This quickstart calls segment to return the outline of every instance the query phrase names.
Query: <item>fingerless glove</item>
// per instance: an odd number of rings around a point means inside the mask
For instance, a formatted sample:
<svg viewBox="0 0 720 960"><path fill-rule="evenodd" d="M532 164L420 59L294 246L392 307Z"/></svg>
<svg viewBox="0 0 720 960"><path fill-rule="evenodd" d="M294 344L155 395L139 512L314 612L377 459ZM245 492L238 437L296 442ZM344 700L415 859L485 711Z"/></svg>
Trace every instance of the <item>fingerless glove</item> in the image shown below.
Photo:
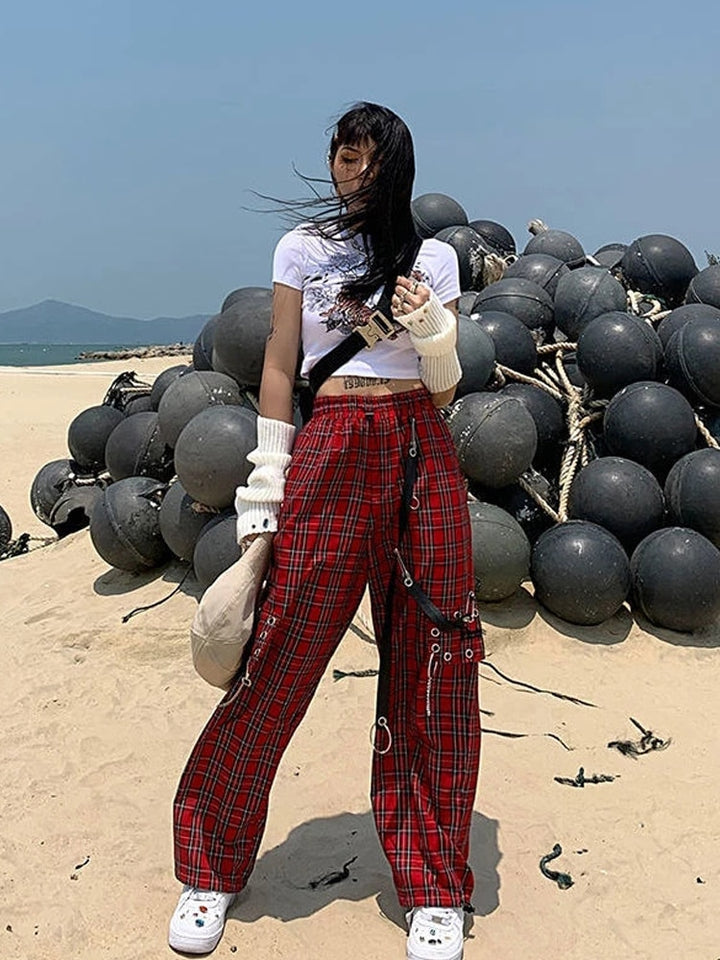
<svg viewBox="0 0 720 960"><path fill-rule="evenodd" d="M456 320L453 314L442 305L435 293L431 291L429 300L421 307L409 314L395 317L409 331L411 340L420 358L420 378L431 393L439 393L449 389L459 382L462 376L462 370L456 353Z"/></svg>
<svg viewBox="0 0 720 960"><path fill-rule="evenodd" d="M260 416L257 419L257 446L248 456L248 460L255 464L245 486L237 486L234 506L237 513L237 544L250 534L276 531L280 505L284 497L285 472L290 462L296 427L292 424Z"/></svg>

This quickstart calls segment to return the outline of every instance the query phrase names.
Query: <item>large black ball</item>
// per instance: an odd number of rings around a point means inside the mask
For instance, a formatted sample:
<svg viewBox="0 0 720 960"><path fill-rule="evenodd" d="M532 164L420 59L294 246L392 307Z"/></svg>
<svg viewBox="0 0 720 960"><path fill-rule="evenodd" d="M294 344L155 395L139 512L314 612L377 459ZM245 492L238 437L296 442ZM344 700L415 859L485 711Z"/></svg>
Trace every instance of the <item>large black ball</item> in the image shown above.
<svg viewBox="0 0 720 960"><path fill-rule="evenodd" d="M566 333L571 341L576 341L584 327L595 318L612 311L625 311L626 295L624 288L606 269L590 266L586 266L569 272L559 280L554 300L555 320L556 326Z"/></svg>
<svg viewBox="0 0 720 960"><path fill-rule="evenodd" d="M150 392L134 396L129 399L124 405L122 409L123 413L126 418L140 412L149 412L153 410L151 396Z"/></svg>
<svg viewBox="0 0 720 960"><path fill-rule="evenodd" d="M661 526L664 519L664 501L662 488L653 474L639 464L627 459L618 457L601 457L592 461L579 471L572 482L568 507L568 513L571 518L589 521L598 524L613 533L628 551L632 551L643 538Z"/></svg>
<svg viewBox="0 0 720 960"><path fill-rule="evenodd" d="M218 518L205 527L198 538L193 554L193 566L196 578L204 590L222 573L240 558L240 549L237 543L236 535L237 517L232 513Z"/></svg>
<svg viewBox="0 0 720 960"><path fill-rule="evenodd" d="M481 391L492 377L495 364L495 347L492 339L475 320L461 314L458 318L457 343L457 352L462 370L462 377L457 385L456 392L457 398L466 394Z"/></svg>
<svg viewBox="0 0 720 960"><path fill-rule="evenodd" d="M94 507L108 485L102 481L91 484L73 484L64 491L55 504L50 515L50 525L61 538L88 526Z"/></svg>
<svg viewBox="0 0 720 960"><path fill-rule="evenodd" d="M472 317L476 322L492 339L495 347L495 357L497 362L519 373L532 374L538 364L538 357L536 343L529 329L519 320L511 314L488 310L483 310Z"/></svg>
<svg viewBox="0 0 720 960"><path fill-rule="evenodd" d="M478 296L473 306L473 314L488 311L496 311L509 313L518 319L534 332L538 339L542 341L551 336L554 325L552 300L548 293L534 282L520 278L504 278L485 288Z"/></svg>
<svg viewBox="0 0 720 960"><path fill-rule="evenodd" d="M565 262L571 262L579 260L585 257L585 252L581 244L573 235L561 230L550 229L541 232L531 238L525 247L524 254L547 254Z"/></svg>
<svg viewBox="0 0 720 960"><path fill-rule="evenodd" d="M479 234L490 247L502 257L513 256L516 252L516 247L514 239L510 231L501 224L490 220L478 219L470 222L469 226Z"/></svg>
<svg viewBox="0 0 720 960"><path fill-rule="evenodd" d="M149 477L166 482L174 475L174 468L172 450L167 446L159 428L158 414L153 411L136 414L121 421L109 436L105 450L106 467L114 481L130 477Z"/></svg>
<svg viewBox="0 0 720 960"><path fill-rule="evenodd" d="M678 525L695 529L709 539L716 547L720 548L720 450L713 448L692 451L675 463L668 474L665 485L665 495L670 520Z"/></svg>
<svg viewBox="0 0 720 960"><path fill-rule="evenodd" d="M496 602L512 596L529 575L530 543L523 529L515 519L499 507L488 503L472 502L468 506L471 522L473 561L476 597L483 602Z"/></svg>
<svg viewBox="0 0 720 960"><path fill-rule="evenodd" d="M31 505L35 515L44 523L50 526L50 517L55 505L65 491L73 485L75 477L81 472L79 465L74 461L67 459L58 459L45 464L36 475L32 483L29 496Z"/></svg>
<svg viewBox="0 0 720 960"><path fill-rule="evenodd" d="M108 438L117 425L124 420L123 413L114 407L103 404L88 408L77 415L69 425L67 443L72 457L82 469L89 471L99 471L105 468L105 447Z"/></svg>
<svg viewBox="0 0 720 960"><path fill-rule="evenodd" d="M637 239L631 243L621 261L620 268L626 284L629 289L656 296L665 302L670 308L678 306L683 302L689 283L698 271L691 253L680 241L665 235L649 235Z"/></svg>
<svg viewBox="0 0 720 960"><path fill-rule="evenodd" d="M546 254L532 254L518 257L516 261L505 270L504 278L510 279L515 278L526 279L538 284L553 298L555 294L560 278L570 272L566 262Z"/></svg>
<svg viewBox="0 0 720 960"><path fill-rule="evenodd" d="M543 459L556 452L558 445L565 438L567 431L563 407L555 398L546 391L532 384L516 383L509 383L497 395L514 397L520 401L532 416L536 426L538 442L536 458Z"/></svg>
<svg viewBox="0 0 720 960"><path fill-rule="evenodd" d="M531 464L537 448L537 432L533 418L522 403L515 398L486 393L473 393L461 398L454 404L448 419L448 424L457 449L461 468L472 479L489 487L501 487L514 482Z"/></svg>
<svg viewBox="0 0 720 960"><path fill-rule="evenodd" d="M682 394L668 385L651 382L636 382L625 387L614 396L607 407L604 418L604 436L609 450L612 454L636 461L658 475L664 475L674 462L694 448L697 435L697 428L692 407Z"/></svg>
<svg viewBox="0 0 720 960"><path fill-rule="evenodd" d="M196 542L205 526L215 518L215 514L207 511L198 511L195 507L195 502L188 496L180 481L174 481L163 498L159 516L160 531L165 542L175 556L183 560L192 560Z"/></svg>
<svg viewBox="0 0 720 960"><path fill-rule="evenodd" d="M657 332L662 342L665 349L674 333L678 332L683 326L691 320L713 320L720 319L720 309L709 305L694 303L675 308L666 316L662 320L657 328Z"/></svg>
<svg viewBox="0 0 720 960"><path fill-rule="evenodd" d="M706 538L696 531L682 527L671 527L653 532L638 545L631 558L633 602L651 622L661 627L684 632L690 632L713 624L720 616L720 551Z"/></svg>
<svg viewBox="0 0 720 960"><path fill-rule="evenodd" d="M633 382L659 379L662 373L663 353L662 344L655 330L645 321L629 314L618 311L604 314L592 320L582 329L577 342L577 362L583 375L595 392L603 396L611 396L623 387Z"/></svg>
<svg viewBox="0 0 720 960"><path fill-rule="evenodd" d="M686 294L686 303L701 303L720 308L720 264L713 264L698 272L689 283Z"/></svg>
<svg viewBox="0 0 720 960"><path fill-rule="evenodd" d="M0 508L0 555L6 550L12 539L12 523L8 514L1 505Z"/></svg>
<svg viewBox="0 0 720 960"><path fill-rule="evenodd" d="M249 292L237 300L226 310L218 315L213 331L213 368L232 377L243 386L260 386L266 344L271 324L272 302L272 291L264 288L247 288Z"/></svg>
<svg viewBox="0 0 720 960"><path fill-rule="evenodd" d="M167 388L179 377L192 370L192 366L179 364L171 366L163 371L158 375L153 383L151 391L151 404L152 410L157 411L163 395Z"/></svg>
<svg viewBox="0 0 720 960"><path fill-rule="evenodd" d="M541 535L533 547L531 558L531 573L537 599L551 612L570 623L585 625L599 624L616 613L627 597L630 587L630 572L628 558L621 544L610 532L595 524L579 520L572 520L555 526Z"/></svg>
<svg viewBox="0 0 720 960"><path fill-rule="evenodd" d="M159 524L160 503L165 486L157 481L147 477L130 477L110 485L96 502L90 520L90 536L96 551L108 563L117 568L131 572L138 572L152 568L168 559L169 551L161 535Z"/></svg>
<svg viewBox="0 0 720 960"><path fill-rule="evenodd" d="M245 407L235 406L213 406L197 414L183 429L178 438L175 448L175 466L178 478L189 495L195 500L208 506L224 509L233 503L236 487L245 483L252 467L246 456L256 447L256 414Z"/></svg>
<svg viewBox="0 0 720 960"><path fill-rule="evenodd" d="M720 319L691 320L672 336L667 346L666 359L670 382L704 404L720 408Z"/></svg>
<svg viewBox="0 0 720 960"><path fill-rule="evenodd" d="M593 255L594 259L598 261L603 266L610 270L614 270L620 263L627 249L627 244L621 243L609 243L599 248Z"/></svg>
<svg viewBox="0 0 720 960"><path fill-rule="evenodd" d="M468 226L462 225L446 227L436 234L436 239L449 244L456 252L459 268L460 289L464 291L474 290L481 291L484 285L483 272L485 257L491 251L480 236Z"/></svg>
<svg viewBox="0 0 720 960"><path fill-rule="evenodd" d="M159 426L163 437L168 446L174 447L180 433L186 424L200 411L215 405L241 405L242 399L239 386L233 378L215 371L197 371L186 374L172 383L163 396L158 409Z"/></svg>
<svg viewBox="0 0 720 960"><path fill-rule="evenodd" d="M424 239L432 237L445 228L458 225L468 225L468 218L466 212L459 203L447 195L439 193L428 193L420 196L413 200L411 206L413 219L419 236Z"/></svg>
<svg viewBox="0 0 720 960"><path fill-rule="evenodd" d="M197 371L206 370L212 370L213 342L215 325L219 315L215 315L206 322L196 340L193 349L193 369Z"/></svg>

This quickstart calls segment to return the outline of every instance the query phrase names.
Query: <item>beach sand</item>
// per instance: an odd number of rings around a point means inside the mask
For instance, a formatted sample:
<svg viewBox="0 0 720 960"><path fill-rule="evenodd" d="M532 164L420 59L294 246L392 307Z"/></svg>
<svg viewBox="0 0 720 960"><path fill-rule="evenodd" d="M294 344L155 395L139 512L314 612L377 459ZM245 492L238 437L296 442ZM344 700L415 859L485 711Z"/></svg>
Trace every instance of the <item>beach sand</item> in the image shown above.
<svg viewBox="0 0 720 960"><path fill-rule="evenodd" d="M486 732L472 834L476 913L465 951L466 959L584 960L588 958L714 960L720 956L718 893L720 886L720 777L716 741L720 720L720 629L691 637L637 624L626 609L600 628L571 627L542 611L525 588L510 602L483 608L489 663L481 667L481 703L487 730L526 735L512 738ZM188 630L199 593L190 581L170 601L122 623L124 613L169 594L185 571L179 562L141 576L113 570L94 552L86 530L0 564L2 670L0 674L0 809L0 956L5 960L154 960L174 955L166 945L167 922L180 889L172 874L171 802L183 762L218 697L191 669ZM374 831L368 796L375 679L349 677L333 683L332 668L355 670L376 666L375 648L352 630L344 639L285 758L274 787L267 830L252 882L233 907L217 956L279 960L348 957L358 960L387 960L406 956L402 918ZM36 472L49 460L66 456L67 425L81 409L100 402L115 373L128 368L149 380L177 357L52 368L0 370L0 502L13 520L14 535L53 536L31 511L27 495ZM631 716L670 745L633 760L606 746L610 740L640 738ZM574 884L564 891L540 873L539 861L558 842L564 853L548 866L571 874ZM579 788L555 783L554 776L574 778L580 769L618 779ZM310 883L356 856L347 881L313 890ZM496 674L490 665L527 685L589 701L589 707L518 685Z"/></svg>

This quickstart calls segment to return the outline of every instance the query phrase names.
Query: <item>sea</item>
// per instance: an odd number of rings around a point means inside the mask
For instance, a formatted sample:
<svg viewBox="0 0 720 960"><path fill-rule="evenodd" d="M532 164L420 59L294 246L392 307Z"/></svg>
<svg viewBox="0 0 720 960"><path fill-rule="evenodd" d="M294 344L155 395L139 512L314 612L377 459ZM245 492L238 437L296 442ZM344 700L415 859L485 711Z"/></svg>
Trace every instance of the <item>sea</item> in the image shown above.
<svg viewBox="0 0 720 960"><path fill-rule="evenodd" d="M125 349L129 345L123 344L55 344L33 343L19 343L17 344L0 344L0 366L46 366L78 363L80 354L84 352L111 351Z"/></svg>

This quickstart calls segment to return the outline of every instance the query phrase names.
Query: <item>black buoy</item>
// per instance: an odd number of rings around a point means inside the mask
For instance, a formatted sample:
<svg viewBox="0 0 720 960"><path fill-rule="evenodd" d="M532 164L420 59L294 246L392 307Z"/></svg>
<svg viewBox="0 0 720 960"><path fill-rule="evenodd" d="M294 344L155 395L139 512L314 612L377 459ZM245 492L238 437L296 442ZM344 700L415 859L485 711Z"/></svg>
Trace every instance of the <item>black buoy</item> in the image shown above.
<svg viewBox="0 0 720 960"><path fill-rule="evenodd" d="M488 393L471 393L455 402L448 418L448 424L458 452L461 468L468 477L488 487L501 487L514 482L531 464L537 448L537 432L533 418L522 403L515 398Z"/></svg>
<svg viewBox="0 0 720 960"><path fill-rule="evenodd" d="M117 425L124 420L123 412L109 405L103 404L88 408L77 415L69 425L67 441L70 454L83 470L96 472L105 469L105 446L108 438Z"/></svg>
<svg viewBox="0 0 720 960"><path fill-rule="evenodd" d="M610 243L602 246L593 254L593 258L602 266L611 271L618 267L627 249L627 244L621 243Z"/></svg>
<svg viewBox="0 0 720 960"><path fill-rule="evenodd" d="M492 504L471 501L468 505L472 532L472 547L476 598L483 602L496 602L511 597L529 575L530 543L520 524L504 510Z"/></svg>
<svg viewBox="0 0 720 960"><path fill-rule="evenodd" d="M518 257L505 271L504 278L510 279L515 278L526 279L538 284L553 298L555 294L560 278L570 272L566 263L558 258L544 254L532 254Z"/></svg>
<svg viewBox="0 0 720 960"><path fill-rule="evenodd" d="M621 544L609 531L595 524L580 520L572 520L558 525L540 535L532 550L531 561L531 573L537 599L553 614L573 624L592 625L602 623L617 612L627 597L630 587L630 572L628 558Z"/></svg>
<svg viewBox="0 0 720 960"><path fill-rule="evenodd" d="M520 525L531 544L535 542L540 534L553 525L554 521L531 494L517 482L501 488L488 488L472 482L470 486L471 493L479 500L491 503L501 508L513 517ZM533 485L546 500L552 500L551 488L546 478L540 477L540 485L536 482ZM537 481L539 475L536 471L532 477Z"/></svg>
<svg viewBox="0 0 720 960"><path fill-rule="evenodd" d="M452 198L444 194L438 193L426 193L413 200L411 206L413 219L418 233L421 238L426 239L434 236L440 231L448 227L468 224L467 214L460 204Z"/></svg>
<svg viewBox="0 0 720 960"><path fill-rule="evenodd" d="M270 331L272 306L272 291L264 288L247 288L248 292L217 317L213 332L213 369L230 376L243 386L260 386L266 342Z"/></svg>
<svg viewBox="0 0 720 960"><path fill-rule="evenodd" d="M663 371L663 351L662 344L656 332L646 321L626 313L617 311L604 314L590 321L581 331L577 343L577 363L587 382L599 396L609 397L628 384L638 381L647 381L659 379Z"/></svg>
<svg viewBox="0 0 720 960"><path fill-rule="evenodd" d="M96 504L107 485L101 482L92 484L72 485L63 492L53 507L50 516L50 525L56 532L60 539L88 526L91 516Z"/></svg>
<svg viewBox="0 0 720 960"><path fill-rule="evenodd" d="M489 311L510 313L526 325L541 342L550 337L554 328L553 309L553 301L547 292L534 282L520 278L504 278L485 288L478 296L473 306L472 314Z"/></svg>
<svg viewBox="0 0 720 960"><path fill-rule="evenodd" d="M636 461L662 477L672 464L694 448L697 435L697 428L692 407L681 393L668 385L652 382L641 381L628 385L614 396L607 407L604 418L604 436L609 450L612 454Z"/></svg>
<svg viewBox="0 0 720 960"><path fill-rule="evenodd" d="M555 324L574 342L587 324L597 317L612 311L624 311L626 306L626 294L624 288L606 269L592 266L585 266L569 272L559 280L554 300Z"/></svg>
<svg viewBox="0 0 720 960"><path fill-rule="evenodd" d="M191 561L197 540L205 526L217 516L212 512L195 508L203 505L197 505L187 494L181 483L176 480L170 486L162 501L159 516L160 531L165 542L175 556L182 560Z"/></svg>
<svg viewBox="0 0 720 960"><path fill-rule="evenodd" d="M156 378L152 386L151 393L151 406L154 411L158 410L160 402L165 391L174 380L193 369L191 366L181 364L171 366L160 373Z"/></svg>
<svg viewBox="0 0 720 960"><path fill-rule="evenodd" d="M538 364L538 356L535 341L529 329L519 320L510 314L497 311L483 310L472 316L476 323L492 338L495 348L495 357L497 362L519 373L532 374Z"/></svg>
<svg viewBox="0 0 720 960"><path fill-rule="evenodd" d="M136 413L153 411L151 396L149 392L146 394L142 394L131 397L123 406L122 411L126 418Z"/></svg>
<svg viewBox="0 0 720 960"><path fill-rule="evenodd" d="M665 494L670 521L680 526L692 528L707 537L716 547L720 548L720 450L716 448L708 448L691 452L676 462L668 474L665 485Z"/></svg>
<svg viewBox="0 0 720 960"><path fill-rule="evenodd" d="M256 445L256 414L243 406L212 406L196 415L182 430L175 445L175 466L178 478L189 495L200 503L220 509L228 508L233 502L236 487L245 483L253 465L246 458Z"/></svg>
<svg viewBox="0 0 720 960"><path fill-rule="evenodd" d="M715 407L720 407L720 319L700 320L689 320L669 340L666 351L666 362L670 383L701 403Z"/></svg>
<svg viewBox="0 0 720 960"><path fill-rule="evenodd" d="M174 473L172 449L166 445L160 430L158 413L152 411L137 414L122 420L109 436L105 450L105 458L108 471L115 481L129 477L150 477L162 481L169 481Z"/></svg>
<svg viewBox="0 0 720 960"><path fill-rule="evenodd" d="M462 377L456 387L456 397L458 398L466 394L481 391L492 377L495 364L495 349L493 340L475 320L460 314L458 319L457 340L457 352L462 370Z"/></svg>
<svg viewBox="0 0 720 960"><path fill-rule="evenodd" d="M536 385L521 383L509 383L499 391L498 395L514 397L520 401L532 416L536 426L538 442L535 460L543 461L557 454L562 440L566 437L567 431L563 406L549 393Z"/></svg>
<svg viewBox="0 0 720 960"><path fill-rule="evenodd" d="M720 264L713 264L698 272L689 283L686 294L686 303L700 303L720 308Z"/></svg>
<svg viewBox="0 0 720 960"><path fill-rule="evenodd" d="M217 518L205 526L198 538L193 554L193 566L196 578L200 586L205 590L222 573L238 560L240 555L236 532L237 518L233 512Z"/></svg>
<svg viewBox="0 0 720 960"><path fill-rule="evenodd" d="M240 405L242 401L240 389L237 383L233 378L215 371L196 371L187 374L173 382L166 391L163 396L158 409L159 424L162 437L169 446L174 447L180 433L186 424L200 411L215 405Z"/></svg>
<svg viewBox="0 0 720 960"><path fill-rule="evenodd" d="M478 233L491 248L495 252L502 257L508 257L516 254L516 245L513 237L509 230L501 224L492 220L477 219L469 222L469 226Z"/></svg>
<svg viewBox="0 0 720 960"><path fill-rule="evenodd" d="M1 505L0 508L0 556L4 553L12 540L12 523L9 515Z"/></svg>
<svg viewBox="0 0 720 960"><path fill-rule="evenodd" d="M132 572L140 572L155 567L169 558L169 551L160 533L159 520L160 504L166 485L147 477L130 477L111 484L97 501L93 509L90 521L90 536L96 551L108 563L116 568Z"/></svg>
<svg viewBox="0 0 720 960"><path fill-rule="evenodd" d="M565 262L573 262L585 258L585 252L579 241L571 234L561 230L549 229L538 233L529 240L524 251L524 255L535 254L547 254Z"/></svg>
<svg viewBox="0 0 720 960"><path fill-rule="evenodd" d="M602 526L616 536L628 552L632 551L642 539L662 525L664 520L664 501L662 488L651 472L639 464L627 459L618 457L601 457L589 462L574 478L570 491L568 513L571 518L589 521Z"/></svg>
<svg viewBox="0 0 720 960"><path fill-rule="evenodd" d="M72 486L76 477L82 472L77 462L67 459L58 459L47 463L37 473L32 483L29 497L31 506L36 516L45 524L51 525L50 517L55 505L65 490Z"/></svg>
<svg viewBox="0 0 720 960"><path fill-rule="evenodd" d="M456 252L459 268L460 287L462 291L482 290L484 286L484 269L485 256L492 252L480 236L471 227L463 225L458 225L445 228L436 234L436 239L449 244Z"/></svg>
<svg viewBox="0 0 720 960"><path fill-rule="evenodd" d="M714 624L720 616L720 551L705 537L696 531L685 527L670 527L653 532L638 545L631 558L633 602L648 620L660 627L683 632L691 632Z"/></svg>
<svg viewBox="0 0 720 960"><path fill-rule="evenodd" d="M720 309L704 304L693 303L681 306L674 309L666 316L662 320L658 326L657 332L665 349L672 336L691 320L715 320L720 319Z"/></svg>
<svg viewBox="0 0 720 960"><path fill-rule="evenodd" d="M214 330L219 314L212 317L206 322L196 340L193 349L193 361L192 366L195 371L206 370L212 370L212 358Z"/></svg>
<svg viewBox="0 0 720 960"><path fill-rule="evenodd" d="M698 271L691 253L681 242L669 236L657 234L638 238L630 244L621 261L620 268L624 281L628 288L657 297L666 303L670 308L678 306L683 302L689 283Z"/></svg>

